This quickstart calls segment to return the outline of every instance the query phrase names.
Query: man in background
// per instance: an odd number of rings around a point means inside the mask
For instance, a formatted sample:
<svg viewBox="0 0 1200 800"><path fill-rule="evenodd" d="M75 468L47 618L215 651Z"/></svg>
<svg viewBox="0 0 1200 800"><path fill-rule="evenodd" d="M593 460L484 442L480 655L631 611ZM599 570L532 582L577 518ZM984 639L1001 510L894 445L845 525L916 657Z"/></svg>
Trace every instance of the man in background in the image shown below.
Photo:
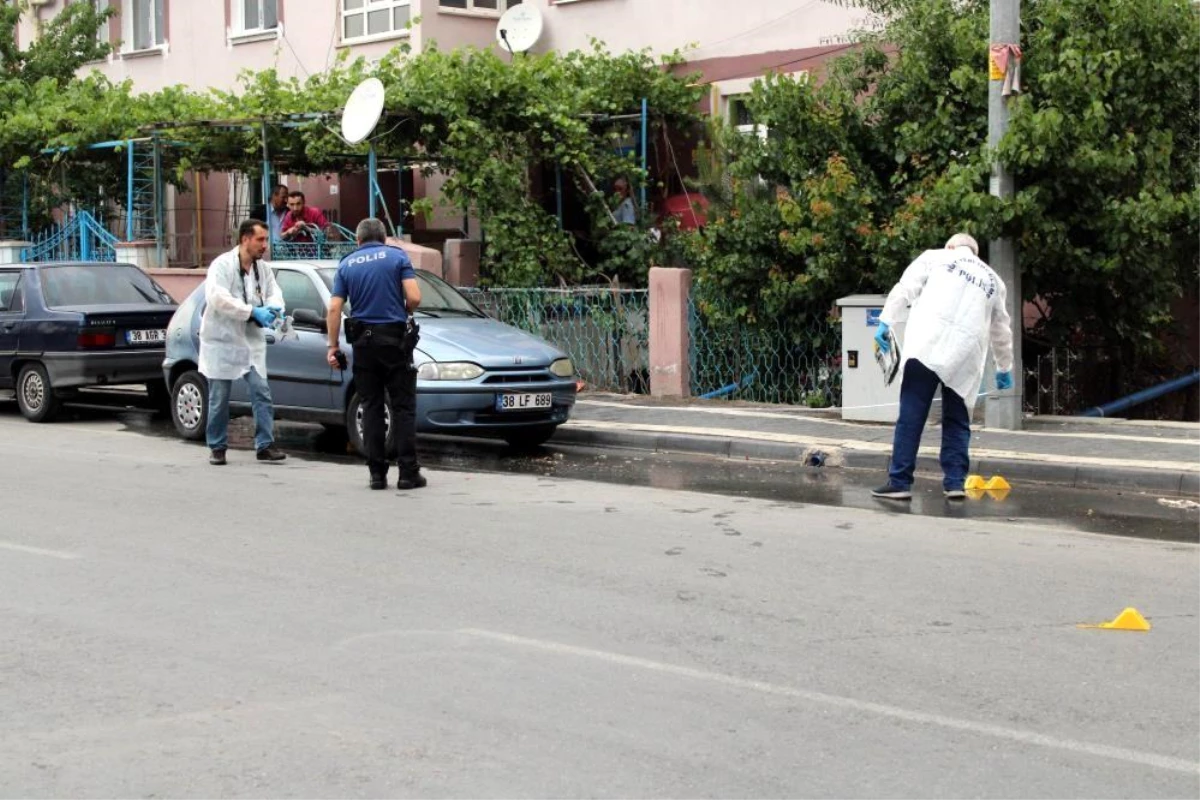
<svg viewBox="0 0 1200 800"><path fill-rule="evenodd" d="M252 209L251 218L267 222L269 236L268 241L277 241L281 239L284 218L286 217L288 210L287 204L289 191L287 185L277 184L274 188L267 202Z"/></svg>
<svg viewBox="0 0 1200 800"><path fill-rule="evenodd" d="M315 241L314 232L327 232L330 226L324 214L316 207L307 206L304 193L299 191L293 191L288 194L287 201L288 212L283 219L282 224L281 238L286 241L298 243L311 243Z"/></svg>

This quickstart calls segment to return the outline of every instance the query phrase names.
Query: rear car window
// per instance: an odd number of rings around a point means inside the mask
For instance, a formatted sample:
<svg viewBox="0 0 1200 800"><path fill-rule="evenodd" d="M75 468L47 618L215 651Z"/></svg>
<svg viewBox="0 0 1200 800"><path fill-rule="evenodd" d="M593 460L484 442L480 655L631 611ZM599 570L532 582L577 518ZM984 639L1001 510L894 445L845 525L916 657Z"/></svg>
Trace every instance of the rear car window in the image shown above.
<svg viewBox="0 0 1200 800"><path fill-rule="evenodd" d="M39 271L43 294L47 307L63 307L89 305L156 304L169 305L173 303L172 298L148 276L136 267L125 265L64 265L43 267Z"/></svg>

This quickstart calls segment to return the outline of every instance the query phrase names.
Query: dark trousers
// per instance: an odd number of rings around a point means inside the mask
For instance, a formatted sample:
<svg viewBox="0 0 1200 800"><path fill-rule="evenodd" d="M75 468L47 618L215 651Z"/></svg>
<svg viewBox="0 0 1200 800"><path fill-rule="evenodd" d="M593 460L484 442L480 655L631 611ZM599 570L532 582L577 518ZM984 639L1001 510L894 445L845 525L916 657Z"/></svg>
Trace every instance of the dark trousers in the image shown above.
<svg viewBox="0 0 1200 800"><path fill-rule="evenodd" d="M934 395L941 381L935 373L917 360L911 359L906 362L900 393L899 418L895 428L893 451L889 468L889 481L892 486L907 489L911 487L922 433L929 413ZM945 490L962 490L969 468L970 418L964 399L943 385L942 398L942 440L940 455Z"/></svg>
<svg viewBox="0 0 1200 800"><path fill-rule="evenodd" d="M416 370L412 363L412 350L404 348L394 339L372 336L361 339L353 345L353 373L363 412L363 439L368 465L372 475L386 476L388 470L387 435L384 404L388 403L397 451L397 462L401 477L411 477L419 471L415 443Z"/></svg>

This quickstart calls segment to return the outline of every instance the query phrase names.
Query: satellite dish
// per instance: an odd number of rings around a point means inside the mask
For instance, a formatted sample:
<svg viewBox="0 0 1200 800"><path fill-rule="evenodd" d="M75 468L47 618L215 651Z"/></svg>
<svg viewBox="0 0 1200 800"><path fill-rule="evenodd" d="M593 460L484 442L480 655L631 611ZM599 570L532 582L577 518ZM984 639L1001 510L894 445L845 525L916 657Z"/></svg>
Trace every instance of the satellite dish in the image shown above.
<svg viewBox="0 0 1200 800"><path fill-rule="evenodd" d="M526 2L508 9L501 17L497 25L497 41L511 53L524 52L530 49L539 39L543 30L543 18L537 7Z"/></svg>
<svg viewBox="0 0 1200 800"><path fill-rule="evenodd" d="M383 110L385 97L385 87L379 79L373 77L364 80L354 89L346 103L342 115L341 124L342 136L350 144L357 144L369 136L378 122Z"/></svg>

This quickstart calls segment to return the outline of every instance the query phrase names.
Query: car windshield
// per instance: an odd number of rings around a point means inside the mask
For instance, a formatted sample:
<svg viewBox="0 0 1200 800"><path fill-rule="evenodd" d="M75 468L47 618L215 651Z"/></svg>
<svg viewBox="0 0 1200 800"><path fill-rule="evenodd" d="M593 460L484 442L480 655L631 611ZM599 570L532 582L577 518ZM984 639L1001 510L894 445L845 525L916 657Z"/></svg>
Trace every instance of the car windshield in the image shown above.
<svg viewBox="0 0 1200 800"><path fill-rule="evenodd" d="M421 305L417 312L431 316L454 315L481 317L486 316L468 300L448 283L427 272L418 270L416 274L421 293ZM337 268L322 268L317 271L328 288L332 290Z"/></svg>
<svg viewBox="0 0 1200 800"><path fill-rule="evenodd" d="M48 308L93 305L158 304L168 305L174 302L169 295L141 270L134 266L117 264L111 265L67 265L42 267L39 271L43 294Z"/></svg>

